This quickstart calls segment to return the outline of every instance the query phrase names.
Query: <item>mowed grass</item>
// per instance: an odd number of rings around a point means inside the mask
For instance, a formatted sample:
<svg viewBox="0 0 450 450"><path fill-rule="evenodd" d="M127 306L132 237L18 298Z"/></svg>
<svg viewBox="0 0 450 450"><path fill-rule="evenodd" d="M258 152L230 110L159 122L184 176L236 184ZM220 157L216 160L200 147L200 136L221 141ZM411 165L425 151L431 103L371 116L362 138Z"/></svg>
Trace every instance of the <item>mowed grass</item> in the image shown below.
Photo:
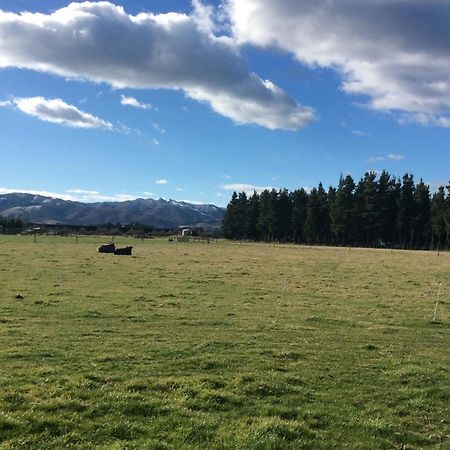
<svg viewBox="0 0 450 450"><path fill-rule="evenodd" d="M35 245L32 237L0 237L0 448L205 449L381 449L450 448L450 332L450 254L419 252L220 243L169 243L165 240L135 241L133 257L98 254L95 247L106 239L82 238L40 237ZM436 322L431 322L440 282L442 286Z"/></svg>

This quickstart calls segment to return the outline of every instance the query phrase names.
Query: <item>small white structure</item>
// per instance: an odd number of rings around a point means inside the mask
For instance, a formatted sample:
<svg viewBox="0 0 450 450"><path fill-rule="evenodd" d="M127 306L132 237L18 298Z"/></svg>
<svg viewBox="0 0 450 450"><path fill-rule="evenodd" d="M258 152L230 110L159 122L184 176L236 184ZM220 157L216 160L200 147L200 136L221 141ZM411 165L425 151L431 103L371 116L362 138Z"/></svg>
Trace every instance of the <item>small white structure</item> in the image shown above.
<svg viewBox="0 0 450 450"><path fill-rule="evenodd" d="M191 229L187 228L183 229L182 229L181 235L184 237L187 237L192 235L192 233Z"/></svg>

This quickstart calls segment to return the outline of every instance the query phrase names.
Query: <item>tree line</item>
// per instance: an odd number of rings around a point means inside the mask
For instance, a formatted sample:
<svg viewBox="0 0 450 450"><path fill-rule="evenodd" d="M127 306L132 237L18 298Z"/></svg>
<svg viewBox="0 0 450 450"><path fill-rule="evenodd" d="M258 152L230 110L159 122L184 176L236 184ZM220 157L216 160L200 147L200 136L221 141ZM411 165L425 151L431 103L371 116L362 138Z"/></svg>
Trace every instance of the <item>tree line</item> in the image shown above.
<svg viewBox="0 0 450 450"><path fill-rule="evenodd" d="M20 232L23 228L23 223L20 219L12 218L5 218L1 216L0 217L0 233L13 233Z"/></svg>
<svg viewBox="0 0 450 450"><path fill-rule="evenodd" d="M340 177L337 188L332 186L325 190L322 183L308 191L303 188L292 191L286 189L276 190L267 190L247 196L245 192L234 192L226 209L223 221L223 235L229 239L260 241L273 241L323 245L400 248L405 249L448 249L450 233L450 183L447 187L442 186L434 193L430 193L430 187L421 180L416 184L412 174L405 174L401 179L391 175L384 170L379 177L373 172L368 172L356 183L350 175Z"/></svg>

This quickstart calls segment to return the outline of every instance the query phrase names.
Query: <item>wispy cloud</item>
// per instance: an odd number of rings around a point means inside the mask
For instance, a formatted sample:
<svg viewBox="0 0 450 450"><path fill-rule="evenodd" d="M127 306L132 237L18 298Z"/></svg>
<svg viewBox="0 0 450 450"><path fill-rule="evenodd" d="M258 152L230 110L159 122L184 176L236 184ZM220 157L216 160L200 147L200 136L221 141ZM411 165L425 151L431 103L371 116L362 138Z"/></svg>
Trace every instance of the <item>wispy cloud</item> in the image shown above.
<svg viewBox="0 0 450 450"><path fill-rule="evenodd" d="M93 190L75 189L71 189L64 191L70 194L74 194L89 195L99 195L101 194L97 191Z"/></svg>
<svg viewBox="0 0 450 450"><path fill-rule="evenodd" d="M159 125L161 124L156 123L152 123L152 126L154 130L162 134L165 134L166 130Z"/></svg>
<svg viewBox="0 0 450 450"><path fill-rule="evenodd" d="M221 189L228 191L244 192L252 194L255 190L258 193L264 192L262 191L266 190L270 190L274 187L269 186L261 187L263 186L258 186L250 184L242 183L234 183L232 184L228 184L221 186Z"/></svg>
<svg viewBox="0 0 450 450"><path fill-rule="evenodd" d="M95 129L102 129L113 130L114 128L111 123L86 112L84 112L60 99L47 99L43 97L32 97L28 98L15 98L11 101L4 101L0 106L11 106L15 107L26 114L37 118L42 121L54 123L74 128Z"/></svg>
<svg viewBox="0 0 450 450"><path fill-rule="evenodd" d="M155 184L160 185L165 185L169 183L167 179L161 178L163 179L159 179L155 181Z"/></svg>
<svg viewBox="0 0 450 450"><path fill-rule="evenodd" d="M390 153L386 155L378 155L370 157L368 160L369 163L374 163L387 160L394 161L399 161L404 160L407 158L403 155L391 153Z"/></svg>
<svg viewBox="0 0 450 450"><path fill-rule="evenodd" d="M110 195L106 194L102 194L98 191L81 189L69 189L62 192L57 192L42 190L38 190L23 188L8 188L0 187L0 194L17 193L26 193L43 196L57 198L64 200L83 202L87 203L117 201L126 201L133 200L140 197L138 195L126 194L114 194Z"/></svg>
<svg viewBox="0 0 450 450"><path fill-rule="evenodd" d="M154 109L152 105L147 103L142 103L135 98L133 97L128 97L124 95L121 95L121 104L125 106L130 106L141 109L148 110Z"/></svg>
<svg viewBox="0 0 450 450"><path fill-rule="evenodd" d="M450 118L442 115L431 114L421 113L416 113L412 114L405 114L401 115L399 119L399 123L402 124L417 123L425 127L435 127L450 128Z"/></svg>
<svg viewBox="0 0 450 450"><path fill-rule="evenodd" d="M370 136L370 134L360 130L356 129L352 129L351 132L353 135L362 137L366 137Z"/></svg>
<svg viewBox="0 0 450 450"><path fill-rule="evenodd" d="M160 141L158 139L154 138L152 138L152 144L155 145L159 145L160 143Z"/></svg>
<svg viewBox="0 0 450 450"><path fill-rule="evenodd" d="M375 156L369 157L368 162L373 163L383 161L385 160L385 156L377 155L379 156Z"/></svg>
<svg viewBox="0 0 450 450"><path fill-rule="evenodd" d="M398 161L406 159L407 158L403 155L390 153L387 155L387 159L394 161Z"/></svg>

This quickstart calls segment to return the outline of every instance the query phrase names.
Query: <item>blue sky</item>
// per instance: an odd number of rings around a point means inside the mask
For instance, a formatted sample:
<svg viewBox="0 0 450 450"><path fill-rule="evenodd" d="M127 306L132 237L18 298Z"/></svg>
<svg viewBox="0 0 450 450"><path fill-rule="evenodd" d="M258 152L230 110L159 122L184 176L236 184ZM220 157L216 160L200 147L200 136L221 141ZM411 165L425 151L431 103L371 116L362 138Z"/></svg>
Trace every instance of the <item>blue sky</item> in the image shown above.
<svg viewBox="0 0 450 450"><path fill-rule="evenodd" d="M223 3L173 0L72 4L62 1L21 0L0 2L0 109L0 194L13 191L50 193L68 199L90 201L154 197L226 205L233 190L312 187L320 183L336 185L340 174L352 174L357 180L365 171L385 169L398 177L409 171L433 188L450 180L450 44L449 33L450 6L444 1L421 2L400 0L355 2L345 0L308 2L301 0L229 0Z"/></svg>

